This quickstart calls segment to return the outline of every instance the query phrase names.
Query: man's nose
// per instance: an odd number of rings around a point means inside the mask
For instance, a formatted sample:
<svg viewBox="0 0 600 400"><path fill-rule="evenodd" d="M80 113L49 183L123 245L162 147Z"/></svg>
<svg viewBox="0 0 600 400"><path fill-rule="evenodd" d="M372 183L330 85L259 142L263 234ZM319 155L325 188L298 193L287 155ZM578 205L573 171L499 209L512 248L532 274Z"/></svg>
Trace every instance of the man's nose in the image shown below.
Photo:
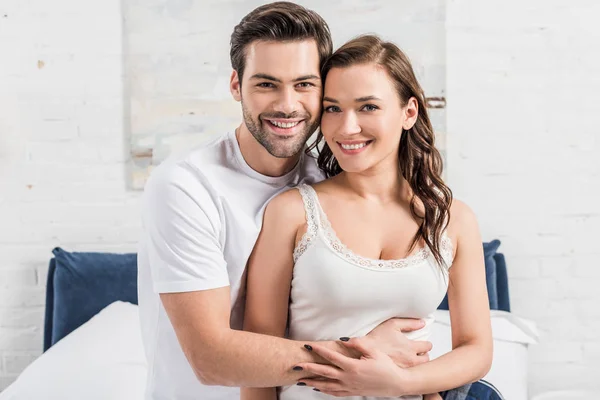
<svg viewBox="0 0 600 400"><path fill-rule="evenodd" d="M298 110L297 103L298 103L296 91L292 88L282 88L279 93L277 100L274 107L275 111L280 112L286 114L291 114Z"/></svg>

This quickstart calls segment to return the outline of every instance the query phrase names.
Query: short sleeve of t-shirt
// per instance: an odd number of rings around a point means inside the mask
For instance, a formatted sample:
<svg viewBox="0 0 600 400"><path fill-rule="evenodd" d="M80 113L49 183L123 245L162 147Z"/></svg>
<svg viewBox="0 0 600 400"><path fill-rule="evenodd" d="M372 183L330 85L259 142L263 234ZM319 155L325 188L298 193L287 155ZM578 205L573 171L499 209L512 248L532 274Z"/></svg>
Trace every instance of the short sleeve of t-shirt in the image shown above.
<svg viewBox="0 0 600 400"><path fill-rule="evenodd" d="M150 267L153 290L158 293L184 292L213 289L230 285L227 267L219 237L221 223L216 203L198 172L178 163L155 170L145 187L142 210L144 251Z"/></svg>

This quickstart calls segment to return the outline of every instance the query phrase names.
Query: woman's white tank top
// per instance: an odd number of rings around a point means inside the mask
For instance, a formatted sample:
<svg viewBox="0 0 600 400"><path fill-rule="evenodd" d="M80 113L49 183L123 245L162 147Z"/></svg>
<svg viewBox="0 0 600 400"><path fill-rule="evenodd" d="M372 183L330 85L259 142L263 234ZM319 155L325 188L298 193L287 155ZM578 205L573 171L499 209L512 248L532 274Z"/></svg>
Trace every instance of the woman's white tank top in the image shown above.
<svg viewBox="0 0 600 400"><path fill-rule="evenodd" d="M307 220L307 230L294 251L294 266L290 299L289 338L304 341L337 340L341 337L364 336L381 323L393 317L416 318L425 319L426 325L423 329L405 334L411 340L428 340L434 312L443 299L447 290L448 270L451 265L453 253L451 240L444 231L440 249L446 265L441 268L428 247L421 248L407 258L396 260L379 260L362 257L349 250L337 237L320 205L317 194L311 186L303 185L298 187L304 203ZM331 397L306 387L291 386L282 388L280 400L295 400L326 399ZM371 400L376 398L356 397L345 397L354 400ZM400 399L421 399L421 396L405 396Z"/></svg>

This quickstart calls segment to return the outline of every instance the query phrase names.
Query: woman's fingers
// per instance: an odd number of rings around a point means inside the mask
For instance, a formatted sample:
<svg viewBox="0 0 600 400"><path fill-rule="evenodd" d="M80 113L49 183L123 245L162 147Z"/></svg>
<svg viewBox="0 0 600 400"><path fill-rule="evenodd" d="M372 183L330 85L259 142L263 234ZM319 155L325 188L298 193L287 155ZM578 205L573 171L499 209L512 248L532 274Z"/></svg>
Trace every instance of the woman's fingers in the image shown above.
<svg viewBox="0 0 600 400"><path fill-rule="evenodd" d="M305 371L311 374L311 376L315 375L335 380L339 379L341 374L341 370L333 366L314 363L301 363L296 366L301 367L303 371Z"/></svg>
<svg viewBox="0 0 600 400"><path fill-rule="evenodd" d="M302 386L309 386L323 392L347 392L342 386L340 382L335 380L329 380L307 379L303 379L298 382Z"/></svg>
<svg viewBox="0 0 600 400"><path fill-rule="evenodd" d="M327 361L335 366L339 367L341 369L346 370L352 367L356 360L355 360L335 351L329 349L325 347L320 345L315 344L311 346L311 351L312 351Z"/></svg>

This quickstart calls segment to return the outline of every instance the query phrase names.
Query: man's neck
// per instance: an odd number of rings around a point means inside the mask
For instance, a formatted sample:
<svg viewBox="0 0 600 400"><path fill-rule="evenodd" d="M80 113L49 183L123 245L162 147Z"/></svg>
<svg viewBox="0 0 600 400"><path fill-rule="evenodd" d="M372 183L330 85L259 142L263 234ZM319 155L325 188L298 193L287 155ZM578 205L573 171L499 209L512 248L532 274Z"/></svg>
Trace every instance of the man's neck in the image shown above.
<svg viewBox="0 0 600 400"><path fill-rule="evenodd" d="M282 176L291 171L296 165L301 155L301 153L289 158L278 158L270 154L253 136L248 130L243 122L236 130L236 138L240 147L241 154L248 165L257 172L263 175L271 177L277 177Z"/></svg>

